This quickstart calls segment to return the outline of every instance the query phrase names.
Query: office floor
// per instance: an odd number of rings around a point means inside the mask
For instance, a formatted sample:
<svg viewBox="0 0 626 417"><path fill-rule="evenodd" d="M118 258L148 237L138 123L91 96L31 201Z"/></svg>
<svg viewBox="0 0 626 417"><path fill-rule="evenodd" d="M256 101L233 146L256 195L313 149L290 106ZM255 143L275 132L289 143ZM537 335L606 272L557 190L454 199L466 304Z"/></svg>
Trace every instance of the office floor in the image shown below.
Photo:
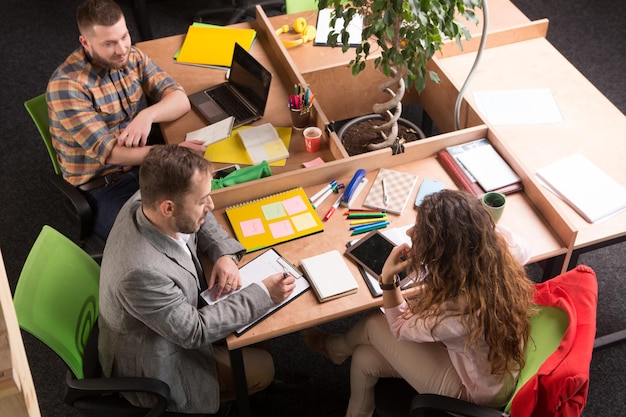
<svg viewBox="0 0 626 417"><path fill-rule="evenodd" d="M4 57L0 72L2 99L0 103L0 133L2 146L0 152L2 208L0 212L0 246L12 289L14 289L23 263L33 242L44 224L51 225L72 238L76 237L72 225L65 219L59 196L44 177L52 171L48 157L35 128L22 105L24 101L44 91L49 75L78 44L74 16L79 0L62 0L51 2L32 0L5 0L0 9L0 43ZM512 0L531 19L547 17L551 20L548 39L622 111L626 113L626 79L623 75L626 58L619 47L626 36L621 0L598 0L591 2L580 0ZM303 387L286 390L278 386L253 398L253 406L259 416L340 416L344 414L348 393L348 364L337 367L306 351L297 335L290 335L271 341L278 371L299 370L310 379ZM583 255L580 261L593 267L597 271L600 287L600 297L598 313L598 335L626 328L626 305L623 300L626 290L623 278L626 274L626 243L614 246ZM622 404L626 403L626 343L596 351L592 362L590 392L584 417L623 415ZM72 416L78 415L62 403L65 367L56 356L27 334L24 338L43 417ZM148 2L155 36L160 37L184 32L196 10L206 7L209 2L197 0L156 0ZM140 40L128 1L121 0L133 39ZM354 318L329 324L328 330L340 330L352 324Z"/></svg>

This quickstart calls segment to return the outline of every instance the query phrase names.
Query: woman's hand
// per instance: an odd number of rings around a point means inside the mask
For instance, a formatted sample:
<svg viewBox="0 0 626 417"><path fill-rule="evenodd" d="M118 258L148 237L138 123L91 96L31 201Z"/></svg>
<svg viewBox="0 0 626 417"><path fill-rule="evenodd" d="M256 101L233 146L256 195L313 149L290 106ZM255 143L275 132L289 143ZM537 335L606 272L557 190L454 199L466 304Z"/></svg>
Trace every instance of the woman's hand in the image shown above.
<svg viewBox="0 0 626 417"><path fill-rule="evenodd" d="M408 268L410 262L409 258L410 252L410 245L404 243L393 248L384 265L383 266L381 276L381 280L383 284L390 284L394 282L395 275L400 273Z"/></svg>

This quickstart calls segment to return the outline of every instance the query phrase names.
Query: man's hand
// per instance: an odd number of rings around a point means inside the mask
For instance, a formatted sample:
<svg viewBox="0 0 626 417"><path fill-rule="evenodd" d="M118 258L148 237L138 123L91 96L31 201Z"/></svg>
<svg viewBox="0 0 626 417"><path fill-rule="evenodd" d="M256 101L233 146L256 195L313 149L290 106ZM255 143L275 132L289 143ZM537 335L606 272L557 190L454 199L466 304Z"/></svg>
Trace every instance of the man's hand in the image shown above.
<svg viewBox="0 0 626 417"><path fill-rule="evenodd" d="M208 283L208 290L212 290L215 286L215 291L214 295L216 300L224 293L229 293L242 287L242 285L239 270L236 264L230 257L222 256L214 263Z"/></svg>
<svg viewBox="0 0 626 417"><path fill-rule="evenodd" d="M276 304L280 303L290 296L295 288L295 278L289 274L278 273L271 275L262 281L268 290L272 301Z"/></svg>
<svg viewBox="0 0 626 417"><path fill-rule="evenodd" d="M137 114L135 118L128 124L118 137L118 143L120 146L133 147L145 146L147 142L148 136L151 130L153 121L148 112L144 110Z"/></svg>
<svg viewBox="0 0 626 417"><path fill-rule="evenodd" d="M178 146L185 147L195 151L204 155L206 148L202 141L196 140L191 140L187 141L179 142Z"/></svg>

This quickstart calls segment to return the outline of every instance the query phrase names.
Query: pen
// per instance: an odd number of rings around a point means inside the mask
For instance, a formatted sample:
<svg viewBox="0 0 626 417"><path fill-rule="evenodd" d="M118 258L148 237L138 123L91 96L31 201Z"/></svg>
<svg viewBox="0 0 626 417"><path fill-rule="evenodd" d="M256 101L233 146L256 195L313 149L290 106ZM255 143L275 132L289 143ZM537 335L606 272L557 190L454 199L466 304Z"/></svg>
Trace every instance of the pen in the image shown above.
<svg viewBox="0 0 626 417"><path fill-rule="evenodd" d="M343 192L333 204L326 214L325 213L324 220L326 221L329 219L339 206L343 195Z"/></svg>
<svg viewBox="0 0 626 417"><path fill-rule="evenodd" d="M349 229L354 231L369 228L384 223L389 224L389 221L385 219L386 220L380 220L371 222L366 224L354 225L350 226Z"/></svg>
<svg viewBox="0 0 626 417"><path fill-rule="evenodd" d="M386 213L352 213L347 215L347 219L355 219L374 218L381 218L386 217Z"/></svg>
<svg viewBox="0 0 626 417"><path fill-rule="evenodd" d="M332 180L330 183L323 188L310 198L309 199L310 202L313 202L322 196L327 190L332 189L333 185L337 184L336 183L336 180Z"/></svg>
<svg viewBox="0 0 626 417"><path fill-rule="evenodd" d="M388 222L381 222L375 225L371 225L370 227L366 228L365 227L361 229L352 231L351 235L356 235L368 232L374 230L384 228L390 223Z"/></svg>
<svg viewBox="0 0 626 417"><path fill-rule="evenodd" d="M334 192L339 189L344 187L344 185L342 184L337 184L335 183L331 188L327 190L323 193L321 197L319 197L316 201L312 203L313 208L316 208L320 206L325 200L329 196Z"/></svg>
<svg viewBox="0 0 626 417"><path fill-rule="evenodd" d="M378 209L354 209L350 208L352 209L347 209L344 213L344 215L346 215L354 213L374 213L381 214L386 212Z"/></svg>
<svg viewBox="0 0 626 417"><path fill-rule="evenodd" d="M385 178L383 177L381 180L382 185L383 201L384 205L387 205L388 203L388 196L386 186Z"/></svg>
<svg viewBox="0 0 626 417"><path fill-rule="evenodd" d="M379 218L368 218L360 220L356 220L349 223L351 225L355 225L371 223L376 222L383 221L387 220L387 217L383 217Z"/></svg>

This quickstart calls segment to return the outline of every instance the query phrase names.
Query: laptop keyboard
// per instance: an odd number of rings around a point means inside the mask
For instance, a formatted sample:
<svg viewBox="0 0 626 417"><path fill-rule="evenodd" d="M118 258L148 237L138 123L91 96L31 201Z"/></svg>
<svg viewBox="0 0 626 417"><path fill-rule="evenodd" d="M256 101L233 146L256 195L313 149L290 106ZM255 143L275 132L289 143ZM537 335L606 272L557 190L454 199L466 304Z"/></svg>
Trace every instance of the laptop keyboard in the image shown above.
<svg viewBox="0 0 626 417"><path fill-rule="evenodd" d="M256 115L240 102L238 98L232 93L228 87L222 85L222 87L209 90L206 93L217 103L221 106L224 111L235 118L235 123L254 117Z"/></svg>

